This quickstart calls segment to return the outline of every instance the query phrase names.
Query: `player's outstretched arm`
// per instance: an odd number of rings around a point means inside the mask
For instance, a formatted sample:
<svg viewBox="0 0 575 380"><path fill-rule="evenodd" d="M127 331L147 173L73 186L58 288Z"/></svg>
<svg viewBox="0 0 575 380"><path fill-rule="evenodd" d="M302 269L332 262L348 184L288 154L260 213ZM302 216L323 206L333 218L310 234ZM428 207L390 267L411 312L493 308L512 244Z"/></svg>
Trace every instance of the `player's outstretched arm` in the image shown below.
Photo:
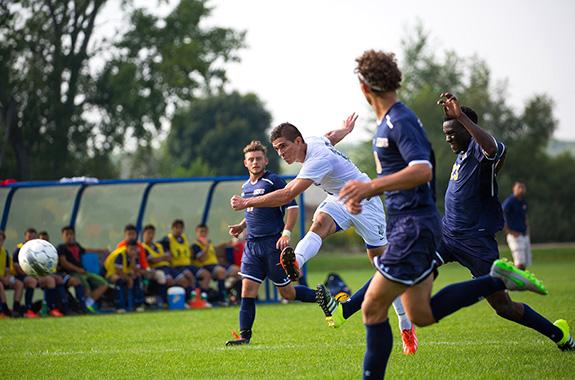
<svg viewBox="0 0 575 380"><path fill-rule="evenodd" d="M330 142L334 146L342 140L346 136L353 131L355 123L358 117L358 115L354 112L343 121L341 128L328 132L325 136Z"/></svg>
<svg viewBox="0 0 575 380"><path fill-rule="evenodd" d="M299 195L302 193L313 184L313 180L297 178L287 184L287 186L282 189L274 191L265 195L249 198L245 198L235 195L231 198L230 203L231 207L236 211L251 207L279 207L284 205L295 199Z"/></svg>
<svg viewBox="0 0 575 380"><path fill-rule="evenodd" d="M445 92L440 95L440 99L436 103L441 105L446 115L459 121L477 142L488 157L493 158L497 153L498 148L495 139L491 135L476 124L464 113L461 110L460 104L457 98L452 94L448 92Z"/></svg>

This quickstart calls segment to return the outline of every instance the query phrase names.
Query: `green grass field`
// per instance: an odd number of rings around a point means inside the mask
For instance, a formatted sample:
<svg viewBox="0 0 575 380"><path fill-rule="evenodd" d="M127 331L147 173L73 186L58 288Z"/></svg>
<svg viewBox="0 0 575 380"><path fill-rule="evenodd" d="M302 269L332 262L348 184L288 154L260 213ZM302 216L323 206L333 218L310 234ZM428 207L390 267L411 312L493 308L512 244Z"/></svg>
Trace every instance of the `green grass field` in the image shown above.
<svg viewBox="0 0 575 380"><path fill-rule="evenodd" d="M339 330L329 329L325 324L322 313L316 304L258 305L252 345L228 348L223 345L230 337L230 330L237 328L238 307L175 312L154 312L124 315L106 315L34 320L13 319L0 321L0 378L160 378L229 379L246 378L269 379L353 379L361 376L365 334L360 315L355 316ZM573 379L575 375L575 352L560 352L551 341L535 332L497 317L485 301L443 319L438 325L417 330L421 346L415 356L407 357L401 354L401 345L394 313L390 312L394 335L394 349L388 366L387 377L393 379ZM524 293L515 293L513 299L526 303L553 321L563 317L575 326L575 250L571 248L536 250L533 271L543 280L550 292L546 297ZM324 280L328 271L336 271L356 290L372 273L364 256L341 256L321 254L310 264L310 285ZM464 280L469 276L466 270L453 263L442 268L433 290L452 282Z"/></svg>

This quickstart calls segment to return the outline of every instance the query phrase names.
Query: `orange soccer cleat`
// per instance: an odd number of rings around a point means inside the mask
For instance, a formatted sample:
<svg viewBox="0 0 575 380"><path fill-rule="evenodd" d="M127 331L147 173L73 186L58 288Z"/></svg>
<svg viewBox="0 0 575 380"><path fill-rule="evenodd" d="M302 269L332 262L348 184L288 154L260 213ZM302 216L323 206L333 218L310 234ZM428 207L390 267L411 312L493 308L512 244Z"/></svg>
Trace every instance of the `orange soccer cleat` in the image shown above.
<svg viewBox="0 0 575 380"><path fill-rule="evenodd" d="M411 329L402 330L401 334L403 346L403 353L406 355L411 355L415 354L418 348L418 340L415 331L415 326L412 325Z"/></svg>
<svg viewBox="0 0 575 380"><path fill-rule="evenodd" d="M56 308L49 310L48 315L49 315L53 317L64 317L64 315Z"/></svg>

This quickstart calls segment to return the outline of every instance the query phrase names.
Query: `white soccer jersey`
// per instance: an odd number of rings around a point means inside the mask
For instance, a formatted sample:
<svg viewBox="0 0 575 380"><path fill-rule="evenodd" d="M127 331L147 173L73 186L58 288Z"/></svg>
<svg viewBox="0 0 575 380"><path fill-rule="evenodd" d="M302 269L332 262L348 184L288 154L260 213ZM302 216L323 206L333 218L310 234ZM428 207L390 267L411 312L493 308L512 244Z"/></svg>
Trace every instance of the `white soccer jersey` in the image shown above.
<svg viewBox="0 0 575 380"><path fill-rule="evenodd" d="M337 150L325 136L320 137L308 137L304 139L307 145L306 157L296 178L312 180L317 186L319 186L330 195L337 195L346 182L353 180L358 180L366 182L370 180L368 176L360 171L345 155Z"/></svg>

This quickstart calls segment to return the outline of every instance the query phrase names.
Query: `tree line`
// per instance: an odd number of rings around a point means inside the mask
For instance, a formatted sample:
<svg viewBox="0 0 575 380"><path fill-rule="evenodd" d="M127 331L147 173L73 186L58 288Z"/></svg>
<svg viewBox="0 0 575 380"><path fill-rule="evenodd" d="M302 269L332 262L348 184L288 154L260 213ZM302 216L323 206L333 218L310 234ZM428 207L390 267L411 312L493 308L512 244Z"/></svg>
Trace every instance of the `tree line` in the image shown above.
<svg viewBox="0 0 575 380"><path fill-rule="evenodd" d="M107 25L98 21L108 0L15 0L0 3L0 177L22 180L52 179L83 175L101 178L216 175L241 175L246 173L238 154L251 138L266 141L272 118L264 103L257 95L226 91L226 66L239 60L239 51L245 48L245 32L214 26L205 28L203 21L209 18L211 10L204 0L182 0L164 17L157 16L127 0L122 1L122 11L128 21L127 27L110 38L97 38L99 28ZM532 241L575 241L575 164L575 159L567 154L549 156L546 150L557 124L553 114L554 103L547 94L534 94L518 112L508 104L506 81L495 81L486 62L477 56L463 57L453 51L437 52L423 26L417 26L402 42L400 66L404 76L400 96L420 117L436 152L438 203L441 210L451 167L455 157L444 140L441 128L443 111L434 103L441 92L449 90L478 112L481 126L506 144L508 151L505 165L498 178L501 199L509 194L513 181L520 179L527 183ZM350 154L361 169L375 176L371 140L351 148ZM270 154L270 169L278 170L278 155Z"/></svg>

